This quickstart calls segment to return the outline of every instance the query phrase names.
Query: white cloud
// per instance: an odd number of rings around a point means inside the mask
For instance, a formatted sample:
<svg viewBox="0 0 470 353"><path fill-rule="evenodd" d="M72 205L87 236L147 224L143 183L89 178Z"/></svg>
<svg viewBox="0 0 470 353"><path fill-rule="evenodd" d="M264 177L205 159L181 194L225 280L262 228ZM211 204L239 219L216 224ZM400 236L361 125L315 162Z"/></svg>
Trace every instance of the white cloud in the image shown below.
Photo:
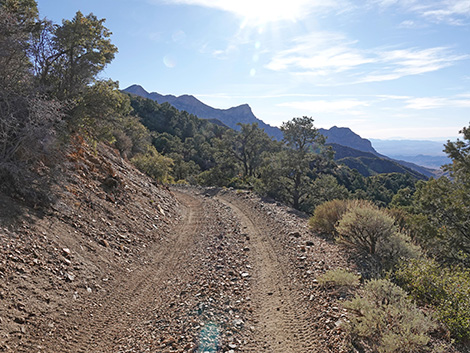
<svg viewBox="0 0 470 353"><path fill-rule="evenodd" d="M416 98L410 99L406 102L409 103L404 107L410 109L422 110L440 108L446 106L448 103L448 99L444 98L432 97L424 97L422 98Z"/></svg>
<svg viewBox="0 0 470 353"><path fill-rule="evenodd" d="M462 18L466 18L470 17L470 0L449 0L439 2L434 8L424 12L422 15L438 22L446 22L450 24L459 25L465 24Z"/></svg>
<svg viewBox="0 0 470 353"><path fill-rule="evenodd" d="M372 4L380 6L382 8L387 8L393 6L399 7L405 11L414 13L419 16L423 17L433 22L444 22L451 25L463 25L470 17L470 0L429 0L425 2L424 1L410 0L371 0Z"/></svg>
<svg viewBox="0 0 470 353"><path fill-rule="evenodd" d="M396 80L402 77L422 74L439 70L453 65L458 61L469 59L470 55L459 55L452 52L450 48L444 47L438 47L422 49L414 48L387 50L382 48L362 49L358 48L358 42L349 40L343 35L335 33L327 33L323 32L311 34L293 39L291 48L276 53L266 67L275 71L287 71L294 75L311 80L327 77L326 84L345 84ZM368 74L362 72L367 70Z"/></svg>
<svg viewBox="0 0 470 353"><path fill-rule="evenodd" d="M210 53L216 58L221 59L226 59L234 56L239 51L238 46L233 44L229 44L224 50L214 50Z"/></svg>
<svg viewBox="0 0 470 353"><path fill-rule="evenodd" d="M374 62L374 59L366 57L360 50L353 48L355 42L349 41L341 34L323 32L321 33L315 33L293 39L294 44L292 48L282 51L276 54L266 68L276 71L289 70L301 74L306 74L316 76L325 76L336 73L348 71L358 66Z"/></svg>
<svg viewBox="0 0 470 353"><path fill-rule="evenodd" d="M449 48L443 47L436 47L425 49L416 49L416 48L396 50L376 52L378 60L376 61L382 65L380 69L362 78L357 82L375 82L399 79L406 76L418 75L439 70L453 65L457 62L462 60L469 59L470 55L457 55L452 53Z"/></svg>
<svg viewBox="0 0 470 353"><path fill-rule="evenodd" d="M458 98L432 97L428 97L414 98L407 100L407 104L404 108L419 110L423 110L443 108L470 108L470 97L467 98L465 95L459 95Z"/></svg>

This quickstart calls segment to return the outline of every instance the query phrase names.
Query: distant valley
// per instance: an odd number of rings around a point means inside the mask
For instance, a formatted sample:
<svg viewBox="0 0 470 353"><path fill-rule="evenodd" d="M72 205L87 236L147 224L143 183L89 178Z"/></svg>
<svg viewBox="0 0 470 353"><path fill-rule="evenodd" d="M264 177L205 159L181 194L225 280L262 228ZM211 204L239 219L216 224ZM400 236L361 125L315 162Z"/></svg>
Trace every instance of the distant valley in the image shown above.
<svg viewBox="0 0 470 353"><path fill-rule="evenodd" d="M377 174L394 172L401 173L408 173L420 179L437 176L441 173L438 169L444 159L440 158L432 160L425 156L419 158L408 153L414 149L407 144L403 149L399 149L400 141L391 141L390 145L374 139L374 143L367 139L361 137L348 128L334 126L329 129L320 128L319 132L327 138L327 142L336 152L335 159L339 162L359 170L365 176ZM245 104L227 109L218 109L209 106L190 95L175 96L171 95L163 95L156 92L149 93L139 85L132 85L122 91L135 95L154 100L160 104L167 103L178 109L183 110L200 118L224 125L235 130L240 130L238 123L248 124L255 123L273 138L281 140L283 136L282 131L278 128L265 123L254 115L249 105ZM406 151L406 153L391 154L392 150L395 153L401 151ZM379 145L381 149L374 149Z"/></svg>
<svg viewBox="0 0 470 353"><path fill-rule="evenodd" d="M450 160L443 151L445 142L413 140L388 140L370 139L375 149L380 153L388 156L394 159L410 162L430 168L439 169L442 165L450 163Z"/></svg>

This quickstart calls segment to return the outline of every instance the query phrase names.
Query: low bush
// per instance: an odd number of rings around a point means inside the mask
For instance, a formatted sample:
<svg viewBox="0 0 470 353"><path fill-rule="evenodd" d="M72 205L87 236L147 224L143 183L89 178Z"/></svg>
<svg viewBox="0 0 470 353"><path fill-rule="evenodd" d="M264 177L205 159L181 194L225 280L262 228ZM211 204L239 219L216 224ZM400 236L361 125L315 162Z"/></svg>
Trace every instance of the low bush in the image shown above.
<svg viewBox="0 0 470 353"><path fill-rule="evenodd" d="M339 200L335 199L335 200L328 201L320 205L315 208L314 215L310 218L309 223L310 228L315 231L325 234L336 234L335 227L337 223L341 218L343 214L347 211L348 207L348 200Z"/></svg>
<svg viewBox="0 0 470 353"><path fill-rule="evenodd" d="M169 175L173 162L170 158L160 155L153 146L150 146L145 154L138 154L131 159L131 162L141 171L151 177L157 181L162 182L171 182L172 180L171 176Z"/></svg>
<svg viewBox="0 0 470 353"><path fill-rule="evenodd" d="M402 264L395 275L399 284L412 294L414 298L423 304L428 304L434 307L437 313L437 317L450 331L452 336L462 341L470 341L470 270L462 267L444 267L433 260L427 259L416 259Z"/></svg>
<svg viewBox="0 0 470 353"><path fill-rule="evenodd" d="M378 244L385 239L389 238L396 233L397 229L395 225L395 220L376 207L369 205L364 205L360 207L353 207L344 214L335 228L338 235L338 241L351 247L356 249L360 253L375 255L377 252Z"/></svg>
<svg viewBox="0 0 470 353"><path fill-rule="evenodd" d="M399 232L396 224L396 220L385 211L371 204L364 203L361 205L350 207L340 220L336 227L337 237L337 241L347 247L354 250L361 258L362 269L366 278L376 277L380 277L386 272L393 271L400 262L412 258L418 258L421 254L421 248L412 243L410 237L406 234Z"/></svg>
<svg viewBox="0 0 470 353"><path fill-rule="evenodd" d="M332 285L338 287L354 287L359 285L361 276L344 269L336 269L328 271L322 275L318 279L318 283L322 286Z"/></svg>
<svg viewBox="0 0 470 353"><path fill-rule="evenodd" d="M351 300L344 304L353 314L349 328L353 345L360 350L387 353L412 353L428 351L430 339L429 333L438 326L431 318L427 316L407 297L407 293L398 286L387 280L371 280L365 284L364 289Z"/></svg>
<svg viewBox="0 0 470 353"><path fill-rule="evenodd" d="M396 232L388 238L383 239L378 245L377 258L379 259L381 271L395 271L397 267L400 263L408 261L411 259L419 258L422 254L421 248L417 245L413 244L409 236L406 234L400 232Z"/></svg>
<svg viewBox="0 0 470 353"><path fill-rule="evenodd" d="M323 203L316 207L313 215L309 221L310 228L315 231L325 234L337 235L336 229L335 227L344 214L351 208L362 206L374 206L371 202L363 200L343 200L335 199Z"/></svg>

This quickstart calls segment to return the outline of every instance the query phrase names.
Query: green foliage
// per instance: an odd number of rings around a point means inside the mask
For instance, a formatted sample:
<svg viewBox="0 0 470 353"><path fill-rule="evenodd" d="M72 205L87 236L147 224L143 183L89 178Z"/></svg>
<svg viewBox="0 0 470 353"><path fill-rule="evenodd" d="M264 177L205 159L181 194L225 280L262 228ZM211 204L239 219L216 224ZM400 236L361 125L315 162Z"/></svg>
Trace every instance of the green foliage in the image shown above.
<svg viewBox="0 0 470 353"><path fill-rule="evenodd" d="M282 201L298 209L305 211L311 211L313 206L319 201L312 197L314 189L314 180L321 170L325 169L332 164L332 156L329 149L324 148L324 138L313 125L313 118L303 117L301 118L295 118L283 124L281 128L284 134L283 140L287 147L278 152L273 152L269 155L265 166L261 172L258 192ZM324 180L326 184L332 180Z"/></svg>
<svg viewBox="0 0 470 353"><path fill-rule="evenodd" d="M354 248L359 252L371 255L375 255L377 252L378 244L385 239L390 237L397 232L394 219L372 205L365 205L361 207L355 207L349 210L343 216L336 227L338 235L338 241Z"/></svg>
<svg viewBox="0 0 470 353"><path fill-rule="evenodd" d="M324 145L325 139L313 125L313 119L305 116L301 118L294 118L281 126L281 130L284 135L283 141L289 148L281 156L282 173L281 185L289 196L290 200L287 200L294 208L299 209L306 199L311 189L312 180L308 176L310 169L310 164L313 160L313 155L308 151L316 145Z"/></svg>
<svg viewBox="0 0 470 353"><path fill-rule="evenodd" d="M273 151L275 143L263 130L259 128L257 123L249 124L244 124L238 123L241 129L239 133L232 130L227 130L222 137L220 146L226 154L232 157L237 164L238 164L242 174L242 178L249 177L258 176L260 168L265 160L265 154L269 151Z"/></svg>
<svg viewBox="0 0 470 353"><path fill-rule="evenodd" d="M157 181L163 183L172 182L172 178L170 177L170 173L173 162L170 158L160 155L153 146L149 146L145 154L139 154L135 156L130 161L140 170Z"/></svg>
<svg viewBox="0 0 470 353"><path fill-rule="evenodd" d="M355 287L359 285L361 276L344 269L337 269L331 270L326 272L318 278L318 283L323 286L332 285L338 287Z"/></svg>
<svg viewBox="0 0 470 353"><path fill-rule="evenodd" d="M426 215L433 227L437 230L437 234L433 237L433 242L439 244L439 252L436 254L441 261L452 263L469 263L470 247L470 199L468 196L470 193L470 186L463 182L459 179L453 180L443 177L420 184L415 195L415 206L416 210Z"/></svg>
<svg viewBox="0 0 470 353"><path fill-rule="evenodd" d="M61 99L75 98L95 79L97 74L108 64L113 60L117 49L110 41L111 32L104 25L105 19L99 19L93 14L84 16L79 10L72 20L64 20L61 26L46 26L47 32L43 34L42 41L48 43L48 47L42 48L41 52L36 54L37 75L40 84L48 89L55 96Z"/></svg>
<svg viewBox="0 0 470 353"><path fill-rule="evenodd" d="M166 103L161 105L154 101L137 97L131 96L131 105L137 115L141 118L141 122L151 131L154 137L152 143L160 153L167 155L171 154L175 161L179 160L185 163L181 163L183 170L188 166L193 171L195 170L191 166L194 162L200 170L207 171L219 164L225 164L222 154L217 155L216 143L226 129L211 123L206 120L200 119L186 112L178 110ZM185 172L180 173L175 171L175 178L182 177ZM232 174L227 177L230 178L236 174ZM176 154L180 156L176 159ZM222 165L221 169L226 169Z"/></svg>
<svg viewBox="0 0 470 353"><path fill-rule="evenodd" d="M313 210L319 205L323 204L325 202L330 201L336 199L340 200L349 198L350 194L346 188L338 183L336 179L333 175L323 174L313 181L312 189L311 193L307 202Z"/></svg>
<svg viewBox="0 0 470 353"><path fill-rule="evenodd" d="M29 23L34 24L38 17L38 11L37 4L35 0L0 0L0 8L7 11L15 16L15 22L20 24Z"/></svg>
<svg viewBox="0 0 470 353"><path fill-rule="evenodd" d="M74 107L70 112L68 121L70 130L75 131L87 136L93 140L101 141L114 142L113 130L121 128L122 122L121 118L129 114L131 110L129 98L118 90L118 82L109 81L97 81L92 85L85 88L81 96L78 98Z"/></svg>
<svg viewBox="0 0 470 353"><path fill-rule="evenodd" d="M451 178L442 177L438 179L433 179L426 183L420 183L414 196L413 211L417 214L424 214L434 230L425 236L428 247L440 262L469 265L470 261L470 200L469 196L470 192L470 129L465 127L459 132L464 135L462 140L458 139L454 142L448 142L445 146L445 151L452 160L452 164L445 166L445 170L450 173Z"/></svg>
<svg viewBox="0 0 470 353"><path fill-rule="evenodd" d="M445 170L449 171L454 178L460 182L468 185L470 181L470 128L464 127L458 132L463 135L463 140L458 139L454 142L449 141L445 146L444 150L448 156L448 157L452 159L452 164L445 166Z"/></svg>
<svg viewBox="0 0 470 353"><path fill-rule="evenodd" d="M393 197L389 205L391 207L404 209L409 210L411 210L413 205L413 195L415 190L411 190L410 186L405 188L399 189Z"/></svg>
<svg viewBox="0 0 470 353"><path fill-rule="evenodd" d="M417 300L423 304L431 304L436 310L438 319L443 322L455 338L466 341L470 340L470 270L458 266L450 267L439 265L436 261L428 259L415 259L402 264L395 275L399 283Z"/></svg>
<svg viewBox="0 0 470 353"><path fill-rule="evenodd" d="M354 345L361 349L385 353L412 353L429 351L430 332L437 327L436 323L430 318L424 315L408 298L406 292L399 287L387 280L371 280L365 284L364 288L354 299L345 303L345 307L352 311L355 316L351 318L350 333Z"/></svg>
<svg viewBox="0 0 470 353"><path fill-rule="evenodd" d="M378 208L370 203L363 203L362 205L350 207L336 225L337 238L338 242L354 250L362 257L363 261L368 267L368 275L374 276L382 276L384 272L394 270L397 265L402 261L421 256L421 249L412 243L408 235L399 232L394 218L387 214L387 211Z"/></svg>
<svg viewBox="0 0 470 353"><path fill-rule="evenodd" d="M32 66L29 58L32 34L36 31L36 27L38 12L36 1L31 0L0 0L0 86L4 92L13 92L20 93L31 92L31 88L32 76L30 71Z"/></svg>
<svg viewBox="0 0 470 353"><path fill-rule="evenodd" d="M137 117L129 115L124 115L117 119L115 125L114 123L112 133L115 147L120 151L122 155L128 158L132 158L135 155L144 153L151 144L151 135L147 128L145 128Z"/></svg>
<svg viewBox="0 0 470 353"><path fill-rule="evenodd" d="M380 264L379 268L383 271L387 272L390 271L395 271L399 264L422 256L422 252L421 247L413 243L407 234L401 232L397 232L388 238L383 239L379 244L376 260Z"/></svg>
<svg viewBox="0 0 470 353"><path fill-rule="evenodd" d="M192 184L196 184L195 178L200 172L200 167L192 159L186 162L180 154L176 153L169 153L167 156L171 158L174 162L173 167L171 173L172 177L177 181L184 180Z"/></svg>
<svg viewBox="0 0 470 353"><path fill-rule="evenodd" d="M196 179L199 184L205 186L228 186L233 179L234 174L235 176L236 167L233 165L225 164L221 164L214 167L209 170L204 171L198 175Z"/></svg>
<svg viewBox="0 0 470 353"><path fill-rule="evenodd" d="M282 124L281 129L284 135L283 140L287 146L298 152L301 156L311 149L313 144L318 144L322 145L325 143L325 139L313 125L314 120L310 117L304 116L294 118L291 120Z"/></svg>

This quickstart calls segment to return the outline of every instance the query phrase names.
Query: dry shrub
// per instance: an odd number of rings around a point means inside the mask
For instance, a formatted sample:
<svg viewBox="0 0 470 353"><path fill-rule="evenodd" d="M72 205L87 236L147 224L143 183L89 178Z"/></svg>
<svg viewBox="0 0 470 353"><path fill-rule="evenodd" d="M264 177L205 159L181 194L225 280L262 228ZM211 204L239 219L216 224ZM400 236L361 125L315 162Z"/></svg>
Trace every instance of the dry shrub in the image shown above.
<svg viewBox="0 0 470 353"><path fill-rule="evenodd" d="M376 207L363 205L365 206L351 208L344 214L335 228L338 235L338 241L355 249L359 252L371 255L376 255L378 243L384 239L389 238L397 231L395 224L395 220Z"/></svg>
<svg viewBox="0 0 470 353"><path fill-rule="evenodd" d="M406 353L429 352L430 335L428 334L438 326L432 319L424 314L408 297L406 292L388 280L371 280L365 284L363 290L344 305L355 315L351 318L349 329L353 345L360 350L370 350L374 352L389 353Z"/></svg>
<svg viewBox="0 0 470 353"><path fill-rule="evenodd" d="M309 219L309 224L312 230L325 234L337 235L336 228L335 228L337 224L342 217L349 209L361 206L366 206L375 207L371 202L363 200L342 200L337 199L328 201L316 207L313 216Z"/></svg>
<svg viewBox="0 0 470 353"><path fill-rule="evenodd" d="M332 285L336 287L355 287L359 285L361 276L344 269L337 269L331 270L326 272L318 278L318 282L321 286L325 286Z"/></svg>
<svg viewBox="0 0 470 353"><path fill-rule="evenodd" d="M350 207L348 211L343 214L336 227L337 237L337 241L341 244L353 250L360 255L369 268L369 275L373 277L380 276L386 271L394 270L397 264L407 259L419 257L421 253L420 248L412 243L408 235L399 232L395 222L397 221L385 211L373 205L364 203L358 206Z"/></svg>

